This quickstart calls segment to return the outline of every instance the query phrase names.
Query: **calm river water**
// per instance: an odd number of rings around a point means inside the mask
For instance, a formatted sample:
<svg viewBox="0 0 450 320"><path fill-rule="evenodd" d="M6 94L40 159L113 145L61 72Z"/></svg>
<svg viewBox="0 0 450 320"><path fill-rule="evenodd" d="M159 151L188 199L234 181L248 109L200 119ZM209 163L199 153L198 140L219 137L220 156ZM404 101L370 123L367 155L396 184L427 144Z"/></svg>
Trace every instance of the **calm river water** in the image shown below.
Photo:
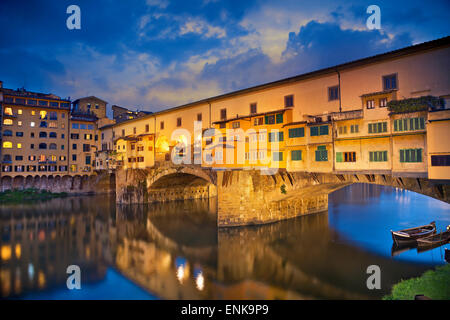
<svg viewBox="0 0 450 320"><path fill-rule="evenodd" d="M153 205L116 206L113 198L96 196L66 198L31 204L5 205L0 207L1 254L0 259L0 298L38 299L378 299L390 291L391 286L402 279L418 276L427 270L444 263L444 246L420 253L415 248L404 251L393 250L390 231L428 223L434 220L439 230L450 224L450 205L416 193L377 185L354 184L329 195L329 211L268 225L218 230L216 226L216 200L187 201ZM66 286L67 275L66 270L69 265L79 265L81 272L81 290L68 290ZM378 265L381 269L381 290L368 290L366 284L368 265Z"/></svg>

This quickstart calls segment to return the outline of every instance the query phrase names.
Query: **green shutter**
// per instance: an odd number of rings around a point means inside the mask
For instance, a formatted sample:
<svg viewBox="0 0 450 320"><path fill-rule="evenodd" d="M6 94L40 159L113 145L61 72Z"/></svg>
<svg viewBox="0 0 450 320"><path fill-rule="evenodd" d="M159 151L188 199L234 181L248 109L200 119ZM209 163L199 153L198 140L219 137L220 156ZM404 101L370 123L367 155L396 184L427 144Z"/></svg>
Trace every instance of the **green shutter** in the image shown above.
<svg viewBox="0 0 450 320"><path fill-rule="evenodd" d="M398 131L398 120L394 120L394 131Z"/></svg>
<svg viewBox="0 0 450 320"><path fill-rule="evenodd" d="M405 162L405 153L404 155L405 151L406 150L400 150L400 162Z"/></svg>
<svg viewBox="0 0 450 320"><path fill-rule="evenodd" d="M383 130L383 132L387 132L387 122L383 122L382 124Z"/></svg>
<svg viewBox="0 0 450 320"><path fill-rule="evenodd" d="M416 149L417 155L417 162L422 162L422 149Z"/></svg>
<svg viewBox="0 0 450 320"><path fill-rule="evenodd" d="M318 134L323 135L328 135L329 131L328 133L328 126L321 126L319 127L320 129L320 133Z"/></svg>
<svg viewBox="0 0 450 320"><path fill-rule="evenodd" d="M282 131L280 132L279 132L278 136L279 134L279 140L277 141L284 141L284 132Z"/></svg>
<svg viewBox="0 0 450 320"><path fill-rule="evenodd" d="M384 151L383 154L383 161L387 161L387 151Z"/></svg>
<svg viewBox="0 0 450 320"><path fill-rule="evenodd" d="M408 119L403 119L403 131L407 131L408 129Z"/></svg>
<svg viewBox="0 0 450 320"><path fill-rule="evenodd" d="M289 132L289 138L293 138L296 137L295 130L297 129L289 129L288 134Z"/></svg>
<svg viewBox="0 0 450 320"><path fill-rule="evenodd" d="M319 135L319 131L318 127L310 127L310 135L313 136L317 136Z"/></svg>
<svg viewBox="0 0 450 320"><path fill-rule="evenodd" d="M420 129L425 129L425 120L422 116L420 119Z"/></svg>
<svg viewBox="0 0 450 320"><path fill-rule="evenodd" d="M283 115L281 112L280 114L276 114L276 121L277 125L279 123L283 123Z"/></svg>
<svg viewBox="0 0 450 320"><path fill-rule="evenodd" d="M336 162L341 162L343 161L342 156L342 152L336 152Z"/></svg>

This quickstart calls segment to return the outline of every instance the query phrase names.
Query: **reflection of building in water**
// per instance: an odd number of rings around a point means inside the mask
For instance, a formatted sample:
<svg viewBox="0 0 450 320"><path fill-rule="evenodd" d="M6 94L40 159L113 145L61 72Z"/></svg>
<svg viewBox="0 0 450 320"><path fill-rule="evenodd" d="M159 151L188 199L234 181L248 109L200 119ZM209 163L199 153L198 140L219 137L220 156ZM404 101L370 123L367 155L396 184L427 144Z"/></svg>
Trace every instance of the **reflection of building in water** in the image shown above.
<svg viewBox="0 0 450 320"><path fill-rule="evenodd" d="M376 202L380 201L380 196L384 190L389 191L391 190L391 187L386 187L370 184L364 183L360 183L357 188L349 188L341 189L329 194L329 203L341 203L364 204L370 202Z"/></svg>
<svg viewBox="0 0 450 320"><path fill-rule="evenodd" d="M28 206L0 207L1 252L0 269L1 297L11 297L37 290L66 285L67 275L66 270L69 265L75 264L81 267L82 283L96 281L104 277L106 269L103 257L109 255L108 243L103 236L108 234L107 229L107 219L102 219L97 215L101 213L102 207L88 206L85 199L68 199L55 199L49 202Z"/></svg>

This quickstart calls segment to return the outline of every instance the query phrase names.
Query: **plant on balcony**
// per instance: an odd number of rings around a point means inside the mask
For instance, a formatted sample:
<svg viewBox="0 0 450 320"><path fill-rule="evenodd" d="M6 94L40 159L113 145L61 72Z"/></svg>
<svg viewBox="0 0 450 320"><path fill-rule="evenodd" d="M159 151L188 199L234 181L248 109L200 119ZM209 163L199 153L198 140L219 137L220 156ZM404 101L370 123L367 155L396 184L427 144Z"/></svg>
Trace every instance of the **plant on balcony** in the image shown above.
<svg viewBox="0 0 450 320"><path fill-rule="evenodd" d="M415 112L420 111L424 111L430 108L438 108L444 105L443 99L438 97L430 96L423 96L418 98L413 98L398 100L393 100L388 102L387 106L389 111L393 113Z"/></svg>

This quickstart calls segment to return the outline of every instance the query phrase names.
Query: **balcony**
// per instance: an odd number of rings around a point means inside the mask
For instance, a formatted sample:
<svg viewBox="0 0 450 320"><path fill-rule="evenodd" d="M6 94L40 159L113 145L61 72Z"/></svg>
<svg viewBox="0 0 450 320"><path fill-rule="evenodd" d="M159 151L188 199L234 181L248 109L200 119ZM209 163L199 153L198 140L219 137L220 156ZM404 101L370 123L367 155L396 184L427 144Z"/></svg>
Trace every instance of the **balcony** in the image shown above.
<svg viewBox="0 0 450 320"><path fill-rule="evenodd" d="M359 119L363 118L363 110L361 109L357 109L359 110L353 110L340 112L332 113L331 115L333 120L336 121L348 120L355 119Z"/></svg>

